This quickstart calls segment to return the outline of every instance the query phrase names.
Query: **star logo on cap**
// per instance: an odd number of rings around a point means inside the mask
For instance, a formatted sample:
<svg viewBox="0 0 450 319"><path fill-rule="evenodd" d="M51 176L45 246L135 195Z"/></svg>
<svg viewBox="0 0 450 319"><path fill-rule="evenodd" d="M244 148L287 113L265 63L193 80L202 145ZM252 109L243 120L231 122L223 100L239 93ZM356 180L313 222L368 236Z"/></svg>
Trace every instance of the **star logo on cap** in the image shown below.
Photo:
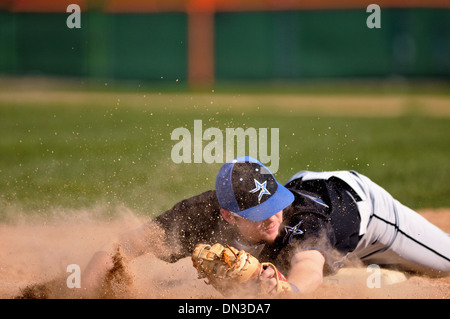
<svg viewBox="0 0 450 319"><path fill-rule="evenodd" d="M265 181L262 183L258 182L255 178L254 180L255 184L255 188L251 190L250 189L250 193L254 193L260 191L260 192L258 195L258 201L260 202L261 199L263 195L271 195L271 193L267 190L266 185L267 185L267 181Z"/></svg>

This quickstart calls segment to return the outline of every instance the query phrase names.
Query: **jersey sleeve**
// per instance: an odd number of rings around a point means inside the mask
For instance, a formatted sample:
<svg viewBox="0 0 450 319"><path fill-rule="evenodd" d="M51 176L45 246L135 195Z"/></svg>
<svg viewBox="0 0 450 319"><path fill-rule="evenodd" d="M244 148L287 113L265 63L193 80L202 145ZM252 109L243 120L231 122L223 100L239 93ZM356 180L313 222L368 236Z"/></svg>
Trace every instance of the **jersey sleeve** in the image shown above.
<svg viewBox="0 0 450 319"><path fill-rule="evenodd" d="M339 268L346 252L338 249L338 242L336 234L336 230L333 226L331 213L331 206L326 198L320 198L311 193L306 193L294 192L295 200L292 206L285 212L286 218L282 231L280 241L278 244L281 250L280 257L285 260L290 261L293 254L302 250L317 250L325 257L324 274L333 273Z"/></svg>
<svg viewBox="0 0 450 319"><path fill-rule="evenodd" d="M284 241L288 251L292 254L299 251L306 250L317 250L325 257L324 273L325 275L336 271L340 266L340 262L343 257L342 253L335 249L335 244L336 242L334 230L328 220L315 213L304 213L295 217L292 223L295 226L285 226Z"/></svg>
<svg viewBox="0 0 450 319"><path fill-rule="evenodd" d="M213 241L215 236L220 217L220 208L216 198L215 191L208 191L198 195L184 200L177 203L173 207L157 217L153 219L164 231L165 235L164 238L166 246L175 248L170 255L164 258L166 260L170 262L174 262L191 254L197 244L201 242L208 242Z"/></svg>
<svg viewBox="0 0 450 319"><path fill-rule="evenodd" d="M296 195L296 201L291 214L289 225L295 225L301 222L304 231L301 235L296 237L295 244L302 249L315 249L323 253L326 259L326 268L324 272L333 272L342 266L345 256L350 252L354 250L359 241L360 217L355 198L351 194L352 189L344 182L337 178L332 177L328 179L309 180L305 181L300 179L291 181L287 187Z"/></svg>
<svg viewBox="0 0 450 319"><path fill-rule="evenodd" d="M336 252L336 250L333 246L334 242L334 233L328 222L320 217L313 213L304 213L300 215L296 215L289 219L289 222L283 225L280 231L280 235L272 245L266 245L260 255L261 261L269 261L273 263L284 273L289 273L291 266L291 261L296 252L306 250L314 250L318 251L324 256L325 260L323 271L324 275L335 272L338 268L338 262L342 259L342 255Z"/></svg>

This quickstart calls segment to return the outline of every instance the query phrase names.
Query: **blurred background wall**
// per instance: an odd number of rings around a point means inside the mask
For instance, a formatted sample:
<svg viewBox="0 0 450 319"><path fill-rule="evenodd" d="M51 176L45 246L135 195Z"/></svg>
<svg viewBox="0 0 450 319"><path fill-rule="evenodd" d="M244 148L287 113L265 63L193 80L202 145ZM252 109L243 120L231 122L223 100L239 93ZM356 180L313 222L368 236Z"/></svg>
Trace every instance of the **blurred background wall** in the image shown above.
<svg viewBox="0 0 450 319"><path fill-rule="evenodd" d="M303 1L285 0L110 0L59 1L49 0L0 0L0 76L56 76L98 79L129 79L147 81L181 81L191 84L209 84L221 81L257 81L351 78L379 78L392 77L450 79L450 0L411 1L391 0L369 1L347 0L334 1L328 0ZM377 3L381 9L381 28L369 28L365 22L371 13L365 11L370 3ZM68 28L66 22L71 13L66 11L68 4L78 4L81 9L81 28Z"/></svg>

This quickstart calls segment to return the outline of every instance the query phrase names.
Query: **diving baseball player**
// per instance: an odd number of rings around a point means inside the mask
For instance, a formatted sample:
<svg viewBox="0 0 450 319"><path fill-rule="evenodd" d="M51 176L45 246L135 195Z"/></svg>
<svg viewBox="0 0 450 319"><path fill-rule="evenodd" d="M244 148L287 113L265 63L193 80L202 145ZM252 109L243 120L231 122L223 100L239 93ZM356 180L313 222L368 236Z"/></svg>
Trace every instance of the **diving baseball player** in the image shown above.
<svg viewBox="0 0 450 319"><path fill-rule="evenodd" d="M357 258L366 263L393 266L406 271L420 272L435 276L450 275L450 236L393 198L389 193L366 177L353 171L316 172L299 171L282 186L264 165L251 157L242 157L224 164L216 176L215 189L182 201L148 223L122 236L115 244L120 245L127 257L132 258L150 252L169 262L174 262L182 258L192 256L196 249L194 264L203 273L214 272L215 267L198 267L213 260L228 265L218 278L226 278L227 269L248 269L245 263L251 256L263 263L268 263L274 267L261 267L255 275L247 276L256 282L268 282L265 287L274 288L281 277L285 281L290 292L310 292L318 288L322 282L323 276L333 273L343 265L347 258ZM101 277L111 265L111 253L105 249L96 253L84 272L85 287L95 287ZM155 239L148 235L156 224L162 232L162 241L172 250L161 253L154 245ZM200 254L198 246L209 251ZM230 263L230 257L239 261ZM225 254L224 247L230 247Z"/></svg>

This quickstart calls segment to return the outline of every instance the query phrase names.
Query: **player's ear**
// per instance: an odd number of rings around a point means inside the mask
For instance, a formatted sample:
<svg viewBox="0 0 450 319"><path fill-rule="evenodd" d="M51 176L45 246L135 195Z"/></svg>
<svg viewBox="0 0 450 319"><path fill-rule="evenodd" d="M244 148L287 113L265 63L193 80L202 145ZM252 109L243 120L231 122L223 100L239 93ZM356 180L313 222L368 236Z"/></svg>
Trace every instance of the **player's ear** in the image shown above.
<svg viewBox="0 0 450 319"><path fill-rule="evenodd" d="M231 212L225 209L221 208L220 211L220 212L222 216L226 221L232 225L234 225L236 222L234 217L231 213Z"/></svg>

